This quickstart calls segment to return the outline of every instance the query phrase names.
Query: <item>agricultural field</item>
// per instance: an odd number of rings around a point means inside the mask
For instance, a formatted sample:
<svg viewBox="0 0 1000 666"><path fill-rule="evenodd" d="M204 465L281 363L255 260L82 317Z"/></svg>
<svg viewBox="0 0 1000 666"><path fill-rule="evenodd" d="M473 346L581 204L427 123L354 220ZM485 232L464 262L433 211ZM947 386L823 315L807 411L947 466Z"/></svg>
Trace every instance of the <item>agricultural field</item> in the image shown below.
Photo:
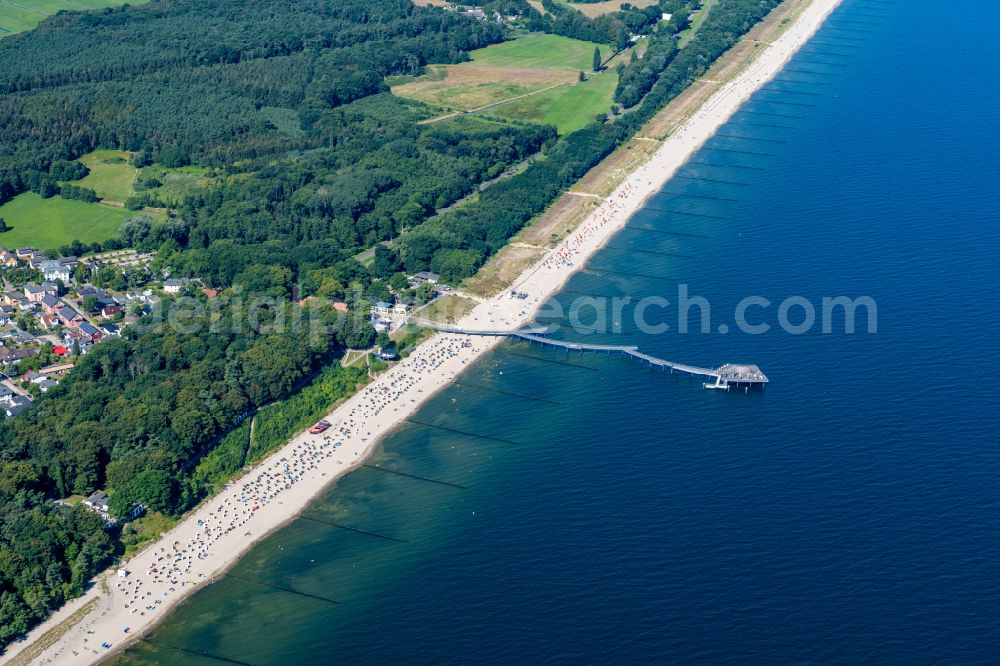
<svg viewBox="0 0 1000 666"><path fill-rule="evenodd" d="M76 11L81 11L125 4L123 0L1 0L0 5L0 38L16 33L32 29L42 20L48 16L63 10ZM129 4L140 4L141 0Z"/></svg>
<svg viewBox="0 0 1000 666"><path fill-rule="evenodd" d="M116 236L123 220L137 213L125 209L96 203L89 203L77 200L66 200L57 196L45 199L32 192L27 192L16 197L0 207L0 217L5 220L10 230L0 234L0 246L11 248L29 246L44 250L54 249L77 240L86 243L101 242Z"/></svg>
<svg viewBox="0 0 1000 666"><path fill-rule="evenodd" d="M428 103L448 111L481 111L510 118L555 124L563 132L579 128L598 113L610 109L616 74L612 68L599 75L589 74L590 81L578 82L579 71L590 72L595 47L599 47L606 56L611 50L609 46L554 35L534 34L471 52L471 61L454 65L429 67L427 74L408 81L399 81L391 88L394 94Z"/></svg>
<svg viewBox="0 0 1000 666"><path fill-rule="evenodd" d="M99 198L123 203L133 192L133 183L138 171L129 161L131 155L125 151L107 150L98 150L81 157L79 160L90 169L90 173L84 178L72 184L93 189Z"/></svg>

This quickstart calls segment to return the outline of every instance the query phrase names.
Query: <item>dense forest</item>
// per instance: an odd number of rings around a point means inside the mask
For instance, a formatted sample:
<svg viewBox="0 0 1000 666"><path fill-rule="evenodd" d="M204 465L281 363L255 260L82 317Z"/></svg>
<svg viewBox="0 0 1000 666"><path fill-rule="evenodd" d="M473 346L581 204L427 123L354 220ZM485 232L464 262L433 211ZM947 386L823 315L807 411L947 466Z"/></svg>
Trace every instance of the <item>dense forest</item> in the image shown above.
<svg viewBox="0 0 1000 666"><path fill-rule="evenodd" d="M388 295L388 284L405 285L401 272L431 269L454 281L472 274L522 226L700 75L779 0L719 0L690 43L678 50L672 35L652 35L648 55L625 66L618 96L629 112L560 137L549 127L468 116L422 125L436 110L388 94L384 76L420 72L425 64L462 61L470 50L508 38L510 27L434 8L416 8L407 0L154 0L146 5L53 16L31 32L0 39L0 203L28 189L50 197L60 193L58 182L87 173L75 159L97 147L134 150L136 163L211 165L220 175L214 188L188 198L167 222L134 219L122 227L120 243L158 251L157 266L224 289L213 303L192 292L205 309L180 327L132 327L123 338L95 346L66 379L20 416L0 423L0 643L6 645L83 586L123 548L121 536L85 509L57 505L51 500L107 488L118 516L136 504L176 517L212 490L200 464L228 445L248 414L299 391L346 346L367 347L375 334L362 319L333 320L308 308L322 334L306 335L296 326L301 308L288 302L297 284L301 295L339 296L363 313L367 302ZM623 46L630 32L649 32L667 3L641 11L630 8L592 20L564 6L544 16L521 0L503 0L483 5L519 15L529 28ZM436 213L531 154L543 157L447 213ZM237 292L273 299L252 317L226 299ZM357 252L392 238L369 268L353 259ZM90 199L91 190L66 188L62 196Z"/></svg>

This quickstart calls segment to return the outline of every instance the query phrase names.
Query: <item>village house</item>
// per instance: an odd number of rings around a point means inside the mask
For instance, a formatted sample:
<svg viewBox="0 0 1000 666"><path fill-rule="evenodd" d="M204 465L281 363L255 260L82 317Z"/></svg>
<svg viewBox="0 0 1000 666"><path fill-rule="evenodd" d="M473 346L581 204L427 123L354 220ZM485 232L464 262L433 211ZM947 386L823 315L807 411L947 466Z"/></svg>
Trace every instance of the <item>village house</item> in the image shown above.
<svg viewBox="0 0 1000 666"><path fill-rule="evenodd" d="M46 314L52 316L56 315L61 308L65 305L62 301L55 296L48 294L46 294L40 302L43 310Z"/></svg>
<svg viewBox="0 0 1000 666"><path fill-rule="evenodd" d="M45 282L39 286L33 283L27 283L24 287L24 296L30 303L40 303L46 295L56 296L58 292L56 285L49 282Z"/></svg>
<svg viewBox="0 0 1000 666"><path fill-rule="evenodd" d="M40 303L22 296L15 299L13 302L18 312L36 312L40 307Z"/></svg>
<svg viewBox="0 0 1000 666"><path fill-rule="evenodd" d="M39 350L32 348L15 348L4 346L0 346L0 363L6 364L16 362L22 359L39 355Z"/></svg>
<svg viewBox="0 0 1000 666"><path fill-rule="evenodd" d="M16 392L4 384L0 384L0 413L4 413L8 416L14 415L31 404L31 399ZM13 409L13 413L9 410Z"/></svg>
<svg viewBox="0 0 1000 666"><path fill-rule="evenodd" d="M57 315L64 325L75 328L85 321L84 320L83 316L70 306L65 306L58 310Z"/></svg>
<svg viewBox="0 0 1000 666"><path fill-rule="evenodd" d="M426 271L422 271L414 274L411 278L412 281L419 283L437 284L440 280L440 275Z"/></svg>
<svg viewBox="0 0 1000 666"><path fill-rule="evenodd" d="M30 398L15 393L11 398L9 403L4 410L7 417L12 417L31 406L32 402Z"/></svg>
<svg viewBox="0 0 1000 666"><path fill-rule="evenodd" d="M78 329L65 329L63 332L63 342L72 349L74 344L78 346L80 355L85 354L94 343L93 338L84 332Z"/></svg>
<svg viewBox="0 0 1000 666"><path fill-rule="evenodd" d="M82 502L85 506L101 513L108 513L110 496L104 492L96 491Z"/></svg>
<svg viewBox="0 0 1000 666"><path fill-rule="evenodd" d="M65 283L70 282L71 274L70 267L57 260L45 260L40 263L39 268L43 274L44 278L48 281L60 280Z"/></svg>
<svg viewBox="0 0 1000 666"><path fill-rule="evenodd" d="M105 521L108 526L114 525L116 521L110 514L109 509L110 495L101 491L96 491L91 495L83 500L82 504L91 510L99 514Z"/></svg>
<svg viewBox="0 0 1000 666"><path fill-rule="evenodd" d="M111 319L115 317L120 314L122 310L121 306L117 305L105 305L101 310L101 317L105 319Z"/></svg>
<svg viewBox="0 0 1000 666"><path fill-rule="evenodd" d="M118 521L110 514L110 496L106 493L102 491L96 491L84 500L82 504L100 515L110 527ZM126 520L132 520L142 515L146 509L145 505L140 504L133 507L126 517Z"/></svg>
<svg viewBox="0 0 1000 666"><path fill-rule="evenodd" d="M373 316L377 316L381 318L403 317L407 314L408 306L404 303L397 303L393 304L385 302L379 301L372 307L370 312Z"/></svg>
<svg viewBox="0 0 1000 666"><path fill-rule="evenodd" d="M26 259L31 268L37 270L41 270L43 264L51 259L44 253L40 251L33 251L33 253Z"/></svg>
<svg viewBox="0 0 1000 666"><path fill-rule="evenodd" d="M21 380L34 384L38 384L46 379L45 375L38 372L29 372L21 376Z"/></svg>
<svg viewBox="0 0 1000 666"><path fill-rule="evenodd" d="M188 282L187 280L172 279L168 279L163 282L163 289L166 293L173 294L178 294L181 290Z"/></svg>
<svg viewBox="0 0 1000 666"><path fill-rule="evenodd" d="M84 321L79 324L79 332L83 334L90 342L95 343L99 342L103 337L103 333L96 327L88 322Z"/></svg>
<svg viewBox="0 0 1000 666"><path fill-rule="evenodd" d="M4 248L0 248L0 266L7 268L12 268L18 265L18 259L14 254Z"/></svg>

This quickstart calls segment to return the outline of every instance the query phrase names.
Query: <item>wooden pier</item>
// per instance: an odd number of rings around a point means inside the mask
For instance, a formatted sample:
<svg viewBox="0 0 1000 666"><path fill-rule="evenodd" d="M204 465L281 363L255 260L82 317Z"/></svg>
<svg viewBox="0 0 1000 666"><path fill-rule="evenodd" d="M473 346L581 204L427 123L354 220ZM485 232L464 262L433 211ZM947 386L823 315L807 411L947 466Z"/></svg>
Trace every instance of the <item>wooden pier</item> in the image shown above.
<svg viewBox="0 0 1000 666"><path fill-rule="evenodd" d="M495 330L473 330L434 325L432 327L441 332L477 336L505 337L524 340L531 343L560 348L570 351L588 351L610 353L619 353L654 367L667 371L702 377L709 381L703 383L704 388L729 390L733 386L746 389L762 387L769 382L768 377L754 364L726 364L716 368L706 368L665 360L640 352L635 345L603 345L563 341L545 337L546 329L532 329L501 331Z"/></svg>

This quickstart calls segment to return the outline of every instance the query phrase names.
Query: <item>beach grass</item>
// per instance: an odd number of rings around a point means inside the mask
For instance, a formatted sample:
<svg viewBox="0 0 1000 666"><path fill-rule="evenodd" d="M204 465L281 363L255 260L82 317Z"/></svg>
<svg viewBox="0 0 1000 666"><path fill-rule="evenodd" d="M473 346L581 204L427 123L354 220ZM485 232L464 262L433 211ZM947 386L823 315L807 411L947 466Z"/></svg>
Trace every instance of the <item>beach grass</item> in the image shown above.
<svg viewBox="0 0 1000 666"><path fill-rule="evenodd" d="M123 530L122 540L126 547L123 559L127 559L143 548L145 544L159 537L159 535L168 531L176 524L177 520L156 512L150 512L126 524Z"/></svg>
<svg viewBox="0 0 1000 666"><path fill-rule="evenodd" d="M473 299L453 294L448 294L438 298L417 310L416 314L421 318L441 324L454 323L473 310L478 303Z"/></svg>
<svg viewBox="0 0 1000 666"><path fill-rule="evenodd" d="M136 213L126 209L95 203L63 199L57 196L45 199L33 192L27 192L16 197L0 207L0 217L5 220L10 230L0 234L0 245L9 248L29 246L44 250L55 249L79 239L83 243L102 242L116 236L123 221Z"/></svg>
<svg viewBox="0 0 1000 666"><path fill-rule="evenodd" d="M347 349L341 361L341 367L349 367L358 364L366 359L370 352L367 350L357 350ZM360 363L361 366L367 366L363 363Z"/></svg>
<svg viewBox="0 0 1000 666"><path fill-rule="evenodd" d="M28 666L47 649L56 643L61 637L78 624L94 610L101 601L94 597L85 603L68 617L54 626L37 639L25 650L18 654L11 660L7 662L8 666Z"/></svg>

